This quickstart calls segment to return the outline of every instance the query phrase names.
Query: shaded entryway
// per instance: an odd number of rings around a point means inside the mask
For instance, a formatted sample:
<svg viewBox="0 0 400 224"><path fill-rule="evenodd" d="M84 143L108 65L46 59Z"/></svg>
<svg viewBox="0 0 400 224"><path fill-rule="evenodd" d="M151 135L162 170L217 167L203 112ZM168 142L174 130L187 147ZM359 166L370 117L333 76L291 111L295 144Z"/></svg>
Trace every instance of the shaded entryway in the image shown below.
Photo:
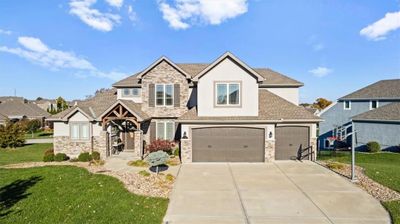
<svg viewBox="0 0 400 224"><path fill-rule="evenodd" d="M390 223L389 215L379 202L371 196L346 179L329 170L310 161L279 161L272 163L201 163L183 164L177 177L164 221L166 223L312 223Z"/></svg>
<svg viewBox="0 0 400 224"><path fill-rule="evenodd" d="M264 129L241 127L209 127L205 128L200 128L192 129L192 146L193 162L264 162Z"/></svg>

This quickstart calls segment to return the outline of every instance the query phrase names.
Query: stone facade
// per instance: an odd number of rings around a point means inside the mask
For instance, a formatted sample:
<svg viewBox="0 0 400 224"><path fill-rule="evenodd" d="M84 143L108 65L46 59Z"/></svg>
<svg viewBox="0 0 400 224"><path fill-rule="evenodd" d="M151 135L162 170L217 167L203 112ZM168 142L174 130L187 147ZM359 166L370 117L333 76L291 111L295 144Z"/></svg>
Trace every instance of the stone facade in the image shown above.
<svg viewBox="0 0 400 224"><path fill-rule="evenodd" d="M192 161L192 143L191 139L181 139L180 145L181 155L181 159L182 163L191 163Z"/></svg>
<svg viewBox="0 0 400 224"><path fill-rule="evenodd" d="M188 111L187 105L189 98L189 87L187 78L164 60L160 63L143 76L142 81L142 110L152 117L179 117L183 114ZM180 84L180 97L179 101L180 105L179 107L169 106L161 107L155 106L153 107L149 107L149 84Z"/></svg>
<svg viewBox="0 0 400 224"><path fill-rule="evenodd" d="M99 136L94 136L93 139L93 151L95 151L99 152L102 159L105 159L106 157L107 137L107 132L105 131L101 131Z"/></svg>
<svg viewBox="0 0 400 224"><path fill-rule="evenodd" d="M92 145L90 140L86 141L82 141L76 142L71 140L69 136L56 136L53 138L54 144L53 143L54 152L55 154L60 153L64 153L71 158L77 158L81 152L88 152L90 153L92 149Z"/></svg>
<svg viewBox="0 0 400 224"><path fill-rule="evenodd" d="M265 143L265 162L271 162L275 161L275 140L267 140L266 138Z"/></svg>
<svg viewBox="0 0 400 224"><path fill-rule="evenodd" d="M142 157L141 156L142 146L142 140L143 132L141 131L135 131L134 134L134 156L138 158Z"/></svg>
<svg viewBox="0 0 400 224"><path fill-rule="evenodd" d="M312 146L313 154L313 158L312 158L314 162L316 160L317 152L317 138L311 138L310 141L310 146Z"/></svg>

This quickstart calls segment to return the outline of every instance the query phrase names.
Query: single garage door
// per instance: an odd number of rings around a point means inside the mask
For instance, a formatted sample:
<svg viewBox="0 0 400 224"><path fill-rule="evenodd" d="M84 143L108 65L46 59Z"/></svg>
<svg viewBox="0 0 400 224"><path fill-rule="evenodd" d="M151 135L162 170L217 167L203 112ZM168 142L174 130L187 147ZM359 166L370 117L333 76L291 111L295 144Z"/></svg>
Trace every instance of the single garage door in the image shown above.
<svg viewBox="0 0 400 224"><path fill-rule="evenodd" d="M309 146L309 127L293 126L278 126L275 130L275 135L276 139L275 146L275 160L287 160L296 159L299 148L305 148Z"/></svg>
<svg viewBox="0 0 400 224"><path fill-rule="evenodd" d="M220 127L216 128L201 128L192 130L192 156L193 162L264 162L264 129L237 127Z"/></svg>

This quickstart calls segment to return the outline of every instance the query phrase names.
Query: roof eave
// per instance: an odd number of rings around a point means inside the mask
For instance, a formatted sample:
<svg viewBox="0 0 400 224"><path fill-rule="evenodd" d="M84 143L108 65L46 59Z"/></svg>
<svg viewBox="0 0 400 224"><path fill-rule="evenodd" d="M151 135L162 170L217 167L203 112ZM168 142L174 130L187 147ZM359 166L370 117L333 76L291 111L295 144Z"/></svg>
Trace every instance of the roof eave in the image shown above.
<svg viewBox="0 0 400 224"><path fill-rule="evenodd" d="M292 119L272 120L192 120L179 120L178 118L177 122L180 123L194 123L198 124L199 123L318 123L322 121L322 119Z"/></svg>

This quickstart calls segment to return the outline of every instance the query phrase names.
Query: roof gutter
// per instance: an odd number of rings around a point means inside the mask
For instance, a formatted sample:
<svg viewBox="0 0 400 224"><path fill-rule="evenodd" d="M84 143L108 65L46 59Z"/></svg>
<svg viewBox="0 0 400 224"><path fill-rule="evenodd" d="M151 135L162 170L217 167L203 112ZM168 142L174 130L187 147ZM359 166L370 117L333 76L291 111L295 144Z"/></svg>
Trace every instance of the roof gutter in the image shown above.
<svg viewBox="0 0 400 224"><path fill-rule="evenodd" d="M265 123L317 123L324 120L320 119L308 119L296 120L290 119L292 120L178 120L175 122L182 123L191 123L195 124L208 123L234 123L247 124L252 123L256 124Z"/></svg>

